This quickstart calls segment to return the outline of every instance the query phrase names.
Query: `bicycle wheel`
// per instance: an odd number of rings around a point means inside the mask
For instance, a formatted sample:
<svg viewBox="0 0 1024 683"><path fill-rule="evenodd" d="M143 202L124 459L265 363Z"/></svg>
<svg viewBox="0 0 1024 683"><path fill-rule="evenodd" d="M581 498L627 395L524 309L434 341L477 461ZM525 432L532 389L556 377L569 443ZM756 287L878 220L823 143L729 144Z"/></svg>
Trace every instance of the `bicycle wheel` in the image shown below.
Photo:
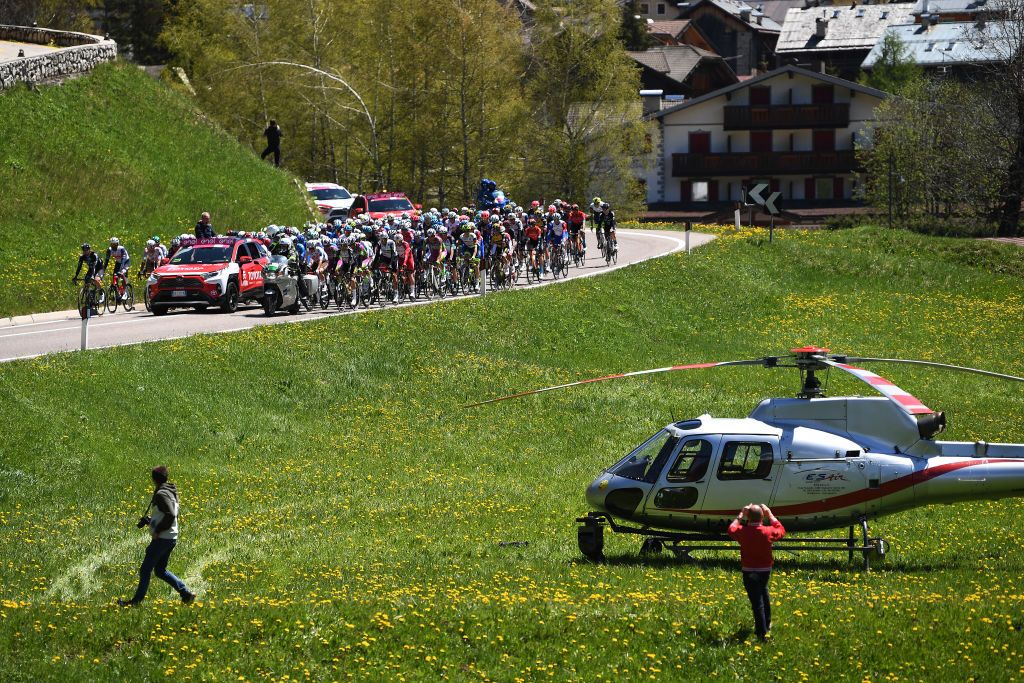
<svg viewBox="0 0 1024 683"><path fill-rule="evenodd" d="M612 261L613 263L617 263L617 255L618 253L617 244L613 244L611 251L612 257Z"/></svg>
<svg viewBox="0 0 1024 683"><path fill-rule="evenodd" d="M130 312L134 310L135 304L133 284L129 283L126 283L124 297L122 304L125 312Z"/></svg>
<svg viewBox="0 0 1024 683"><path fill-rule="evenodd" d="M561 261L562 269L562 273L563 277L568 277L569 263L569 259L564 255Z"/></svg>
<svg viewBox="0 0 1024 683"><path fill-rule="evenodd" d="M106 310L111 313L116 312L118 303L119 296L117 288L113 283L106 289Z"/></svg>
<svg viewBox="0 0 1024 683"><path fill-rule="evenodd" d="M144 284L143 289L144 307L147 312L152 312L152 305L151 303L148 284Z"/></svg>

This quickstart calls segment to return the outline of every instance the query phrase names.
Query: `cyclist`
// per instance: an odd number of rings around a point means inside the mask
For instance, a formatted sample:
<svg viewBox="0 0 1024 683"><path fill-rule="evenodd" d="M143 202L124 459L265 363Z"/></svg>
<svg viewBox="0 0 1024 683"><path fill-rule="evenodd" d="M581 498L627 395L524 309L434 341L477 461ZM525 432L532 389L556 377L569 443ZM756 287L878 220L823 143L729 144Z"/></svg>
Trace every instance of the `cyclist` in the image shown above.
<svg viewBox="0 0 1024 683"><path fill-rule="evenodd" d="M311 241L307 250L309 262L308 261L309 272L316 274L322 284L325 279L327 270L329 263L329 258L320 241Z"/></svg>
<svg viewBox="0 0 1024 683"><path fill-rule="evenodd" d="M565 225L558 213L554 212L550 212L547 219L546 241L548 245L548 258L551 259L555 251L561 248L563 237L565 230Z"/></svg>
<svg viewBox="0 0 1024 683"><path fill-rule="evenodd" d="M597 236L597 245L598 249L603 249L603 224L604 216L602 207L603 203L600 197L595 196L592 201L590 208L593 221L592 228L595 232Z"/></svg>
<svg viewBox="0 0 1024 683"><path fill-rule="evenodd" d="M398 257L398 263L402 279L406 284L410 298L414 295L414 279L415 267L414 250L410 240L411 235L407 236L400 232L396 240L396 246Z"/></svg>
<svg viewBox="0 0 1024 683"><path fill-rule="evenodd" d="M466 220L462 225L457 244L459 257L467 262L472 267L477 280L479 280L479 262L477 258L479 247L479 237L478 233L474 231L473 226Z"/></svg>
<svg viewBox="0 0 1024 683"><path fill-rule="evenodd" d="M616 225L616 221L614 212L608 203L604 202L601 207L603 217L602 226L605 240L610 240L610 245L613 250L617 250Z"/></svg>
<svg viewBox="0 0 1024 683"><path fill-rule="evenodd" d="M568 225L569 233L573 243L574 249L578 252L585 252L585 241L581 238L586 218L586 214L581 211L578 204L573 204L568 215Z"/></svg>
<svg viewBox="0 0 1024 683"><path fill-rule="evenodd" d="M398 233L394 231L387 233L382 230L378 239L378 249L376 263L382 275L389 274L393 287L392 301L397 300L398 292L398 252L397 245L394 238Z"/></svg>
<svg viewBox="0 0 1024 683"><path fill-rule="evenodd" d="M148 277L154 270L160 266L162 259L162 253L158 244L152 238L146 242L141 264L138 274L141 277Z"/></svg>
<svg viewBox="0 0 1024 683"><path fill-rule="evenodd" d="M526 241L526 247L530 260L530 266L535 274L539 274L544 262L544 253L541 247L541 242L543 235L543 231L535 218L529 218L524 233Z"/></svg>
<svg viewBox="0 0 1024 683"><path fill-rule="evenodd" d="M507 274L511 256L511 242L510 237L504 226L499 223L491 231L489 246L490 257L496 261L500 259L503 274Z"/></svg>
<svg viewBox="0 0 1024 683"><path fill-rule="evenodd" d="M119 277L127 281L127 274L130 264L130 257L126 248L120 244L119 238L115 237L111 237L104 262L104 271L108 270L109 262L113 257L115 265L112 282L115 286ZM121 294L119 297L123 299L126 294Z"/></svg>
<svg viewBox="0 0 1024 683"><path fill-rule="evenodd" d="M96 304L100 306L103 302L103 280L105 268L99 255L91 249L91 245L87 243L82 243L81 248L82 254L79 256L78 263L72 282L76 283L84 265L86 272L82 282L92 280L97 292L96 299Z"/></svg>
<svg viewBox="0 0 1024 683"><path fill-rule="evenodd" d="M426 261L428 266L441 265L446 257L443 238L438 235L438 229L432 228L427 231L427 238L425 242L425 246L427 251Z"/></svg>

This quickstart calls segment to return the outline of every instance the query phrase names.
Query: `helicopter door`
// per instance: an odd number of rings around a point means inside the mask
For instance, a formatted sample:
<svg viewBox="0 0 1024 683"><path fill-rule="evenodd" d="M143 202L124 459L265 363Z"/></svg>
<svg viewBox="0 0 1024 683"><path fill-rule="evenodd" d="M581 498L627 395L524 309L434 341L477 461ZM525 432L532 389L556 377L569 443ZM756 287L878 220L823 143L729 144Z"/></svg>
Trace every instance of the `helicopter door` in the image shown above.
<svg viewBox="0 0 1024 683"><path fill-rule="evenodd" d="M707 484L710 464L720 440L720 436L695 436L681 441L670 457L668 466L664 467L652 492L648 497L645 506L645 515L651 518L668 520L687 516L691 509L699 509Z"/></svg>
<svg viewBox="0 0 1024 683"><path fill-rule="evenodd" d="M708 487L702 508L734 514L750 502L769 504L775 485L773 465L778 459L778 437L761 435L755 436L729 436L723 437L719 457L713 471L708 472Z"/></svg>

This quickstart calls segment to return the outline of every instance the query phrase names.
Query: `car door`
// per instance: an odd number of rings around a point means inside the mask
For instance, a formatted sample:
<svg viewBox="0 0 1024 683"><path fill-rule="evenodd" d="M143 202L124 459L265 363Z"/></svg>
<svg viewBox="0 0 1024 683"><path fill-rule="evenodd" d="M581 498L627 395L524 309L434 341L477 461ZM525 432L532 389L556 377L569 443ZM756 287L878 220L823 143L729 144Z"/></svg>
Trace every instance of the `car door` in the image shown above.
<svg viewBox="0 0 1024 683"><path fill-rule="evenodd" d="M719 435L692 435L680 440L658 477L657 484L648 497L645 506L645 514L652 519L668 521L677 518L682 518L693 514L690 510L700 510L710 473L711 464L721 440Z"/></svg>
<svg viewBox="0 0 1024 683"><path fill-rule="evenodd" d="M236 261L239 265L240 291L243 298L257 290L262 293L262 265L258 260L260 255L248 242L238 244L236 255Z"/></svg>
<svg viewBox="0 0 1024 683"><path fill-rule="evenodd" d="M733 513L752 502L768 504L772 496L775 480L776 463L780 460L778 437L769 435L727 435L722 437L722 441L708 478L707 490L701 509Z"/></svg>

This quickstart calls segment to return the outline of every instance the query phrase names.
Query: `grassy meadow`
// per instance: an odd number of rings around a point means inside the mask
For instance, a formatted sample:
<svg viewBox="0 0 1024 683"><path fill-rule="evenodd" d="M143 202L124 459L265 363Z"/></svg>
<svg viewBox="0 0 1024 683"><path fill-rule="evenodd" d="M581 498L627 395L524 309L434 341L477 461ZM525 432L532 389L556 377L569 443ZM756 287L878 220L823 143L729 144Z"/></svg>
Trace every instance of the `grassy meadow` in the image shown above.
<svg viewBox="0 0 1024 683"><path fill-rule="evenodd" d="M75 307L77 292L69 282L80 254L79 245L86 240L102 251L111 235L121 238L137 267L146 238L158 233L167 243L176 233L191 232L202 210L211 211L214 225L221 232L231 228L252 229L274 222L302 223L310 213L290 174L276 170L211 122L187 99L127 63L103 65L88 76L32 91L23 85L0 93L0 279L0 317Z"/></svg>
<svg viewBox="0 0 1024 683"><path fill-rule="evenodd" d="M7 427L0 454L0 676L4 680L370 680L547 681L649 680L918 681L1024 679L1023 503L1014 499L917 509L872 522L872 532L892 541L888 563L865 575L837 555L780 555L772 582L774 633L764 645L749 640L752 623L734 555L707 555L698 563L638 557L639 540L608 535L605 565L585 564L576 549L574 517L585 511L583 490L599 471L674 417L744 415L763 397L792 395L799 385L793 370L727 368L597 385L469 410L459 407L472 400L593 375L679 363L757 357L812 343L851 353L930 359L1020 374L1024 313L1021 291L1024 256L1016 247L861 229L813 233L781 231L771 246L763 230L727 235L703 248L558 286L409 308L3 364L0 374L0 410ZM947 438L1024 442L1024 389L980 377L893 365L879 371L950 417ZM182 494L181 540L169 566L200 595L190 608L156 579L142 608L119 610L113 599L130 596L146 539L133 527L149 495L148 469L165 462ZM832 376L831 394L864 392L856 379ZM527 547L501 547L501 541L528 541Z"/></svg>

